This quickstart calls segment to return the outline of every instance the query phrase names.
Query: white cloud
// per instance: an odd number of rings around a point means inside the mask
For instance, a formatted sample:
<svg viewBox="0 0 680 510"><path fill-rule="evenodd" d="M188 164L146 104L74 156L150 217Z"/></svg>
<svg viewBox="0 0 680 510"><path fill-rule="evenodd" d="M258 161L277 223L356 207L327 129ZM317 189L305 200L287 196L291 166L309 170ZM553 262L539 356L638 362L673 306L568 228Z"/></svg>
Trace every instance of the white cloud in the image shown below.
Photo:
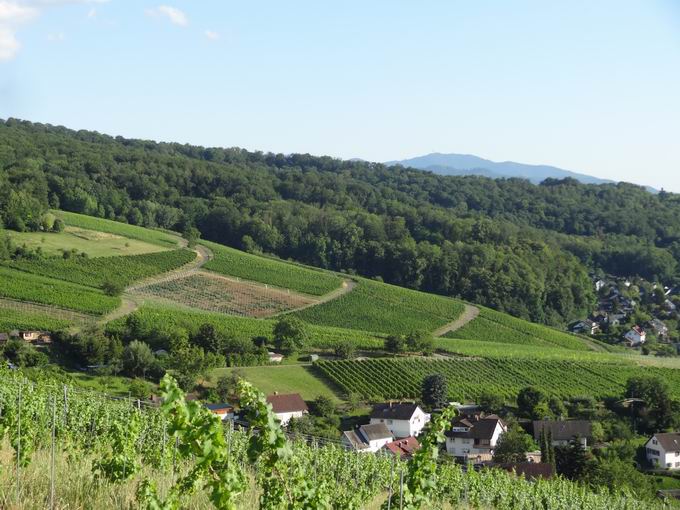
<svg viewBox="0 0 680 510"><path fill-rule="evenodd" d="M19 50L21 45L16 38L14 32L7 28L0 26L0 62L14 58L14 57Z"/></svg>
<svg viewBox="0 0 680 510"><path fill-rule="evenodd" d="M184 12L177 8L165 5L161 5L152 9L146 9L145 13L149 16L156 17L165 17L173 24L180 26L187 26L189 22L188 18Z"/></svg>
<svg viewBox="0 0 680 510"><path fill-rule="evenodd" d="M218 32L210 30L205 30L204 34L209 40L214 41L218 40L220 38L220 34Z"/></svg>
<svg viewBox="0 0 680 510"><path fill-rule="evenodd" d="M21 47L20 43L16 37L17 30L20 25L36 17L39 13L38 9L17 1L0 0L0 61L10 60L15 57Z"/></svg>

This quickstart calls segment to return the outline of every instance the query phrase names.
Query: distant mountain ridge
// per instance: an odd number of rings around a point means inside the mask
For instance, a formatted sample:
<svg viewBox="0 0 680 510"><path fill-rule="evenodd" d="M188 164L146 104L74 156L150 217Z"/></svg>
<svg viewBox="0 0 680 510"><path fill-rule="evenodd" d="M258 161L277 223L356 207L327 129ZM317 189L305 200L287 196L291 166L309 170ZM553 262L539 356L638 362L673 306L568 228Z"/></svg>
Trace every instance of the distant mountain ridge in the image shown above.
<svg viewBox="0 0 680 510"><path fill-rule="evenodd" d="M472 155L433 153L404 160L385 162L390 165L399 164L406 167L411 167L430 171L443 175L478 175L493 178L523 178L537 184L548 178L562 179L567 178L573 178L585 184L598 184L613 183L614 181L599 178L584 174L578 173L547 165L530 165L510 161L496 162Z"/></svg>

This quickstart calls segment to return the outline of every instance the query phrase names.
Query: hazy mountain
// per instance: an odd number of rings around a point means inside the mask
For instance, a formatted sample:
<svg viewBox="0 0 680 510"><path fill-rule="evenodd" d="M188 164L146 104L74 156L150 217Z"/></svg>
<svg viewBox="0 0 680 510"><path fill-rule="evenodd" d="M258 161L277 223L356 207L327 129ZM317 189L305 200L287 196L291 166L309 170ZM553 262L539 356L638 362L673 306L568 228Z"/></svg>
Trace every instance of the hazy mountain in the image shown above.
<svg viewBox="0 0 680 510"><path fill-rule="evenodd" d="M535 183L539 183L547 178L555 178L560 179L571 177L583 183L592 184L612 183L612 181L570 171L547 165L531 165L508 161L504 162L495 162L472 155L431 153L426 155L399 161L390 161L385 164L395 164L427 170L443 175L479 175L494 178L525 178Z"/></svg>

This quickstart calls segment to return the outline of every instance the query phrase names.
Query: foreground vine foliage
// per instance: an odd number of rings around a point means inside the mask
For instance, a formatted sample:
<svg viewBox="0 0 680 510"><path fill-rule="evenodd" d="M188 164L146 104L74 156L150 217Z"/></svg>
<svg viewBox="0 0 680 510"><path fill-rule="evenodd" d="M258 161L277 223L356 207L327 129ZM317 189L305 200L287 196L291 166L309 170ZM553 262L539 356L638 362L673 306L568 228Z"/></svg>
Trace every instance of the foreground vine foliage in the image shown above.
<svg viewBox="0 0 680 510"><path fill-rule="evenodd" d="M180 458L187 460L194 459L194 467L173 485L165 499L160 498L155 487L150 481L146 480L140 484L138 495L140 503L150 510L173 510L181 508L181 497L192 493L201 487L207 489L211 502L219 509L236 510L236 499L247 487L244 474L229 458L229 451L221 420L196 401L186 402L184 394L172 377L166 374L161 383L163 402L161 409L170 419L168 431L171 437L176 438L176 448Z"/></svg>
<svg viewBox="0 0 680 510"><path fill-rule="evenodd" d="M673 503L605 489L595 492L590 487L559 478L532 482L497 469L467 470L438 455L444 432L452 415L450 410L435 418L419 438L423 448L408 462L389 455L349 452L334 444L320 445L286 437L263 395L246 382L239 382L240 400L252 427L249 431L230 430L198 402L188 402L171 377L162 381L164 403L161 408L145 407L136 401L115 398L62 385L44 374L36 381L27 381L21 372L0 368L0 449L11 449L13 456L0 456L0 508L43 508L49 497L49 486L54 483L55 508L78 508L83 502L74 501L60 480L65 473L33 466L33 458L49 458L51 451L85 474L85 483L96 478L96 486L116 495L136 486L136 493L114 506L121 509L176 510L210 502L215 509L344 509L383 508L429 509L474 508L513 510L662 510L679 507ZM92 502L95 509L112 507L112 499ZM25 491L19 485L35 483L36 477L42 482ZM92 475L87 476L92 461Z"/></svg>

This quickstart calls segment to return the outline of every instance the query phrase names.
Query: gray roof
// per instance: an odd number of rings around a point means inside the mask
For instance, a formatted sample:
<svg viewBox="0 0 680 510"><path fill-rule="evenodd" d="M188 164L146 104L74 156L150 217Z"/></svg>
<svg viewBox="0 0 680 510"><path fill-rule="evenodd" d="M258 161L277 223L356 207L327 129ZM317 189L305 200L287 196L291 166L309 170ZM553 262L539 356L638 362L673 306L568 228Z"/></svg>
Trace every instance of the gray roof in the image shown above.
<svg viewBox="0 0 680 510"><path fill-rule="evenodd" d="M654 435L665 451L680 451L680 433L658 433Z"/></svg>
<svg viewBox="0 0 680 510"><path fill-rule="evenodd" d="M414 403L400 403L396 404L390 403L385 404L378 404L374 406L370 416L371 419L381 419L404 420L410 420L418 407L418 405Z"/></svg>
<svg viewBox="0 0 680 510"><path fill-rule="evenodd" d="M361 425L358 429L344 432L343 435L355 449L363 449L368 447L370 441L385 439L392 439L393 435L384 423L376 423L378 424Z"/></svg>
<svg viewBox="0 0 680 510"><path fill-rule="evenodd" d="M468 431L454 431L450 430L444 433L447 437L454 438L484 439L488 440L492 438L497 425L502 422L498 417L494 416L478 419L479 420L469 419L456 420L452 423L452 427L468 427Z"/></svg>
<svg viewBox="0 0 680 510"><path fill-rule="evenodd" d="M572 439L575 436L590 438L592 433L592 425L590 421L582 420L556 421L544 420L533 421L533 430L535 439L540 440L541 430L550 431L553 440L567 441Z"/></svg>
<svg viewBox="0 0 680 510"><path fill-rule="evenodd" d="M388 428L384 423L379 423L375 424L363 425L359 427L359 431L362 436L368 441L370 441L388 438L393 438L392 434Z"/></svg>

